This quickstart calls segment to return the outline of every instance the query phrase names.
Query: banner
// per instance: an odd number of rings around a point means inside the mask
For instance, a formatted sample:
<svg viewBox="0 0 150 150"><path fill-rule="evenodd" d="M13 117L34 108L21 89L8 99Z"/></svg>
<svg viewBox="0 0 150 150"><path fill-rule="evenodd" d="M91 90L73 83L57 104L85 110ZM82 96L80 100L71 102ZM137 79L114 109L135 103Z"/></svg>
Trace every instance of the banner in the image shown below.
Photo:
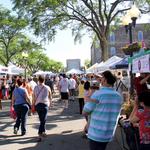
<svg viewBox="0 0 150 150"><path fill-rule="evenodd" d="M144 55L133 59L132 62L132 73L139 73L150 72L150 54L146 54L148 55Z"/></svg>

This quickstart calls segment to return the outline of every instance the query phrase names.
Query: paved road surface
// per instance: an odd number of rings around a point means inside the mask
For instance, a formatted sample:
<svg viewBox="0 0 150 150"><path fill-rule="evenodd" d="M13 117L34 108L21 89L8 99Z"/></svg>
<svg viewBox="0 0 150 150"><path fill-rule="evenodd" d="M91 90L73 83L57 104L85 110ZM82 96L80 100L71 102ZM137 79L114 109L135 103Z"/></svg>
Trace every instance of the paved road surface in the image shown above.
<svg viewBox="0 0 150 150"><path fill-rule="evenodd" d="M75 102L70 101L69 104L69 109L64 109L62 102L57 98L55 98L53 102L53 108L49 111L47 125L47 133L48 135L43 142L37 142L37 131L39 123L37 115L29 116L27 122L27 133L25 136L15 135L13 134L13 130L14 120L9 117L9 101L3 101L3 108L2 112L0 109L0 150L43 150L89 150L88 145L88 140L83 138L82 137L82 132L85 122L84 118L79 113L78 107L78 103L77 99ZM125 150L122 145L123 145L122 138L120 130L120 128L118 128L114 141L108 145L107 150Z"/></svg>

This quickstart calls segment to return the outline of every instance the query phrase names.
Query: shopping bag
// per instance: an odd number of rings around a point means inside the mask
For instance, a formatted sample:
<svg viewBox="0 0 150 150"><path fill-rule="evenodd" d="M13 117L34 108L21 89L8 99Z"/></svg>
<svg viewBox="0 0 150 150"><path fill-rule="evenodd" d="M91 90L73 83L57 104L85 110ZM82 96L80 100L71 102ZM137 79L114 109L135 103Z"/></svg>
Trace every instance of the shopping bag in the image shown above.
<svg viewBox="0 0 150 150"><path fill-rule="evenodd" d="M10 117L14 119L16 119L17 116L13 106L11 106L10 109Z"/></svg>
<svg viewBox="0 0 150 150"><path fill-rule="evenodd" d="M31 112L34 114L36 112L35 107L35 105L32 105L31 108Z"/></svg>

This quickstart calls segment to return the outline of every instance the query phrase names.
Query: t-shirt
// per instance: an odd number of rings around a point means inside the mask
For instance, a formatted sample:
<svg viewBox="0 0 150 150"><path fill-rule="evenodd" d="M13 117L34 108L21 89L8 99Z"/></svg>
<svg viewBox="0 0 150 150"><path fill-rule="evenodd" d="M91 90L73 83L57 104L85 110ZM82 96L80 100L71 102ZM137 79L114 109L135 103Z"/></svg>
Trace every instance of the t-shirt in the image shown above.
<svg viewBox="0 0 150 150"><path fill-rule="evenodd" d="M48 107L50 105L49 96L50 88L46 85L37 85L34 89L34 95L36 100L35 105L37 105L39 103L43 103L47 105Z"/></svg>
<svg viewBox="0 0 150 150"><path fill-rule="evenodd" d="M23 104L27 103L25 95L27 92L25 88L21 87L15 87L14 92L13 90L13 94L15 99L15 105Z"/></svg>
<svg viewBox="0 0 150 150"><path fill-rule="evenodd" d="M139 124L140 138L140 142L143 144L150 144L150 109L146 109L142 111L140 109L140 111L138 110L136 114L136 116L140 119Z"/></svg>
<svg viewBox="0 0 150 150"><path fill-rule="evenodd" d="M78 89L79 89L79 93L78 98L84 98L84 84L79 84Z"/></svg>
<svg viewBox="0 0 150 150"><path fill-rule="evenodd" d="M69 89L75 89L76 87L76 80L72 78L70 78L69 81Z"/></svg>
<svg viewBox="0 0 150 150"><path fill-rule="evenodd" d="M60 88L60 92L64 92L65 93L69 91L68 89L69 85L69 82L67 78L62 78L59 83Z"/></svg>
<svg viewBox="0 0 150 150"><path fill-rule="evenodd" d="M121 108L122 100L123 102L121 95L116 91L112 88L104 87L100 87L102 88L96 91L92 94L91 98L97 100L97 102L94 106L94 102L90 102L86 103L83 110L86 112L90 113L91 111L91 118L88 133L88 138L94 141L101 142L107 142L112 141L113 136L114 136L117 125L118 120Z"/></svg>

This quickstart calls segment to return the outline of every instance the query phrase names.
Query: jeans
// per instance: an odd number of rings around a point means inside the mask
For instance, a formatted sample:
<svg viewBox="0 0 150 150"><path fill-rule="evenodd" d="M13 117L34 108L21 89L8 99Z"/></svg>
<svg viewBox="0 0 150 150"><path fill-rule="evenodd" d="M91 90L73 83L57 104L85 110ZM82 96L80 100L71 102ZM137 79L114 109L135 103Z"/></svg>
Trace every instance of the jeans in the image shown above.
<svg viewBox="0 0 150 150"><path fill-rule="evenodd" d="M100 142L94 141L90 139L89 140L90 150L105 150L108 143L109 142Z"/></svg>
<svg viewBox="0 0 150 150"><path fill-rule="evenodd" d="M16 124L15 122L14 128L17 128L18 131L21 123L21 132L26 132L26 122L28 114L29 108L27 104L20 104L18 105L14 105L14 108L17 115Z"/></svg>
<svg viewBox="0 0 150 150"><path fill-rule="evenodd" d="M47 105L42 103L38 103L35 107L36 110L38 114L40 122L39 131L38 129L38 134L43 134L41 133L45 132L46 128L45 130L45 125L47 117L48 111L48 106Z"/></svg>

